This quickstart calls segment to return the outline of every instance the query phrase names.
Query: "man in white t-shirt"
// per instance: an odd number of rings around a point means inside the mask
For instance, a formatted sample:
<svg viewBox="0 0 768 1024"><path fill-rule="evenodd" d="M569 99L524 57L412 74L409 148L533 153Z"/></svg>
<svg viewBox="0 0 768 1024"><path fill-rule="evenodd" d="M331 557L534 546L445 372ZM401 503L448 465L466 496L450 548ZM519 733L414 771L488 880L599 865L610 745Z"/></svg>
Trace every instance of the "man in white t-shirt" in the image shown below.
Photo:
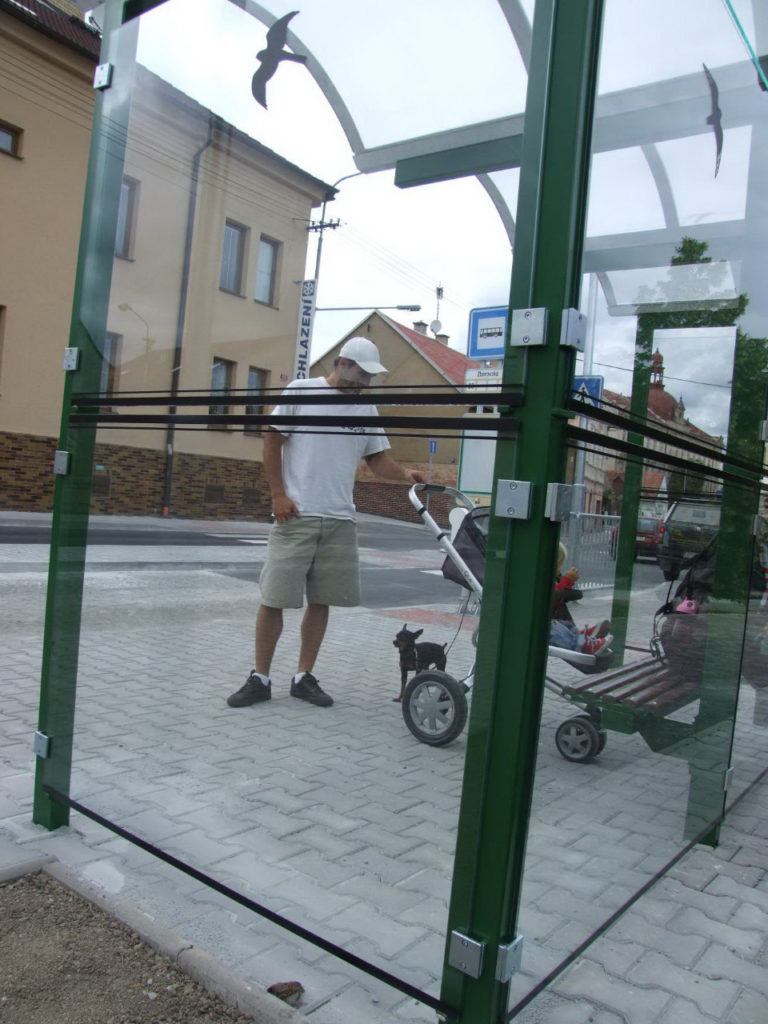
<svg viewBox="0 0 768 1024"><path fill-rule="evenodd" d="M423 482L423 474L400 466L388 453L390 445L382 429L338 423L345 417L376 416L377 408L368 404L302 404L302 393L355 394L369 386L374 375L388 371L381 365L377 346L367 338L356 337L345 342L328 378L295 379L283 393L283 402L273 410L275 415L323 415L334 421L327 426L282 425L267 432L264 443L264 467L272 499L273 528L270 533L266 560L260 579L262 601L257 615L255 667L242 687L226 700L231 707L242 707L271 699L270 671L274 652L283 628L283 608L303 608L305 593L307 604L302 623L297 671L290 686L290 695L318 706L330 706L334 701L321 688L312 671L324 637L330 606L353 607L360 603L359 564L353 486L360 459L364 459L376 476L405 483Z"/></svg>

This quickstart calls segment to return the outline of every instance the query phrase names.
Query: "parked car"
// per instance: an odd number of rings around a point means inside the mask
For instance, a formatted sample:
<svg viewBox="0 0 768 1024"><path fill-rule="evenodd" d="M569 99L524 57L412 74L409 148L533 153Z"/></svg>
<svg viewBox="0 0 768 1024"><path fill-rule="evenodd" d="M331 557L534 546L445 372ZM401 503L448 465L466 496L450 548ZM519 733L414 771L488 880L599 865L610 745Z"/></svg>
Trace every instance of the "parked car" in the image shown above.
<svg viewBox="0 0 768 1024"><path fill-rule="evenodd" d="M642 516L638 518L636 529L636 543L635 554L636 558L642 556L656 557L658 552L662 536L662 519L656 516L650 517Z"/></svg>
<svg viewBox="0 0 768 1024"><path fill-rule="evenodd" d="M636 528L635 558L642 556L656 557L660 545L662 520L657 516L641 516L637 519ZM611 531L610 546L610 557L615 559L617 551L619 526L615 525Z"/></svg>
<svg viewBox="0 0 768 1024"><path fill-rule="evenodd" d="M720 506L716 503L681 501L675 501L664 517L661 527L661 537L657 547L657 559L666 580L676 579L685 560L703 550L718 532L720 517Z"/></svg>

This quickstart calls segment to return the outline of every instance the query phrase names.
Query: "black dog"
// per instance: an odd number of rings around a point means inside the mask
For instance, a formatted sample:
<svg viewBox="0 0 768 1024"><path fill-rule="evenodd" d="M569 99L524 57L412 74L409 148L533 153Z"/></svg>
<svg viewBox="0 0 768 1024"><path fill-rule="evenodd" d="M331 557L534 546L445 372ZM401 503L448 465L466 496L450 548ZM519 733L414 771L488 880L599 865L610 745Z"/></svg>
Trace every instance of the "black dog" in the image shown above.
<svg viewBox="0 0 768 1024"><path fill-rule="evenodd" d="M400 651L401 688L400 695L392 700L401 701L406 684L408 671L421 672L433 666L441 671L445 670L447 658L445 651L446 644L440 645L436 643L428 642L416 643L416 639L423 633L423 628L412 632L408 631L407 622L397 634L393 643Z"/></svg>

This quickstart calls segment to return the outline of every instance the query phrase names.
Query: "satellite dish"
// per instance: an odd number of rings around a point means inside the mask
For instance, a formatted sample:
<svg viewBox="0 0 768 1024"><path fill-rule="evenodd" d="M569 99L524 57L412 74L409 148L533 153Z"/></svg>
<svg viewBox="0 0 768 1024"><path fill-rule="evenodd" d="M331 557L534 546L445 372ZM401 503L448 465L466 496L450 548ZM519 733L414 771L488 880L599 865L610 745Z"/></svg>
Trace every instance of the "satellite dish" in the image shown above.
<svg viewBox="0 0 768 1024"><path fill-rule="evenodd" d="M442 324L439 320L435 319L430 323L429 328L436 336L440 332L442 328Z"/></svg>

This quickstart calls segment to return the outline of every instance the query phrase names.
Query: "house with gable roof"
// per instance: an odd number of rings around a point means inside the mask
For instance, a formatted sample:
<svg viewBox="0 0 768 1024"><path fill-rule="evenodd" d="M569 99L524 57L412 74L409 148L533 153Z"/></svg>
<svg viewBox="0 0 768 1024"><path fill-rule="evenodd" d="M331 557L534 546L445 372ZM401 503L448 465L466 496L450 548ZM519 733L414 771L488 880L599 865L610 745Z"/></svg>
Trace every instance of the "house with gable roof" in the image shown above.
<svg viewBox="0 0 768 1024"><path fill-rule="evenodd" d="M310 376L325 376L329 374L344 342L353 336L367 337L377 345L383 364L390 372L380 383L386 388L433 388L452 393L463 392L465 371L480 365L448 345L448 335L428 336L426 323L418 321L410 328L397 322L379 310L374 310L345 335L327 352L311 366ZM397 407L379 406L379 412L384 415L440 416L456 416L456 430L449 433L412 429L399 434L388 430L393 458L411 468L417 468L431 475L432 482L455 486L457 482L461 444L460 433L462 415L479 410L469 402L465 405ZM363 465L359 472L359 480L370 479L370 474ZM437 447L430 460L430 440L436 441Z"/></svg>

